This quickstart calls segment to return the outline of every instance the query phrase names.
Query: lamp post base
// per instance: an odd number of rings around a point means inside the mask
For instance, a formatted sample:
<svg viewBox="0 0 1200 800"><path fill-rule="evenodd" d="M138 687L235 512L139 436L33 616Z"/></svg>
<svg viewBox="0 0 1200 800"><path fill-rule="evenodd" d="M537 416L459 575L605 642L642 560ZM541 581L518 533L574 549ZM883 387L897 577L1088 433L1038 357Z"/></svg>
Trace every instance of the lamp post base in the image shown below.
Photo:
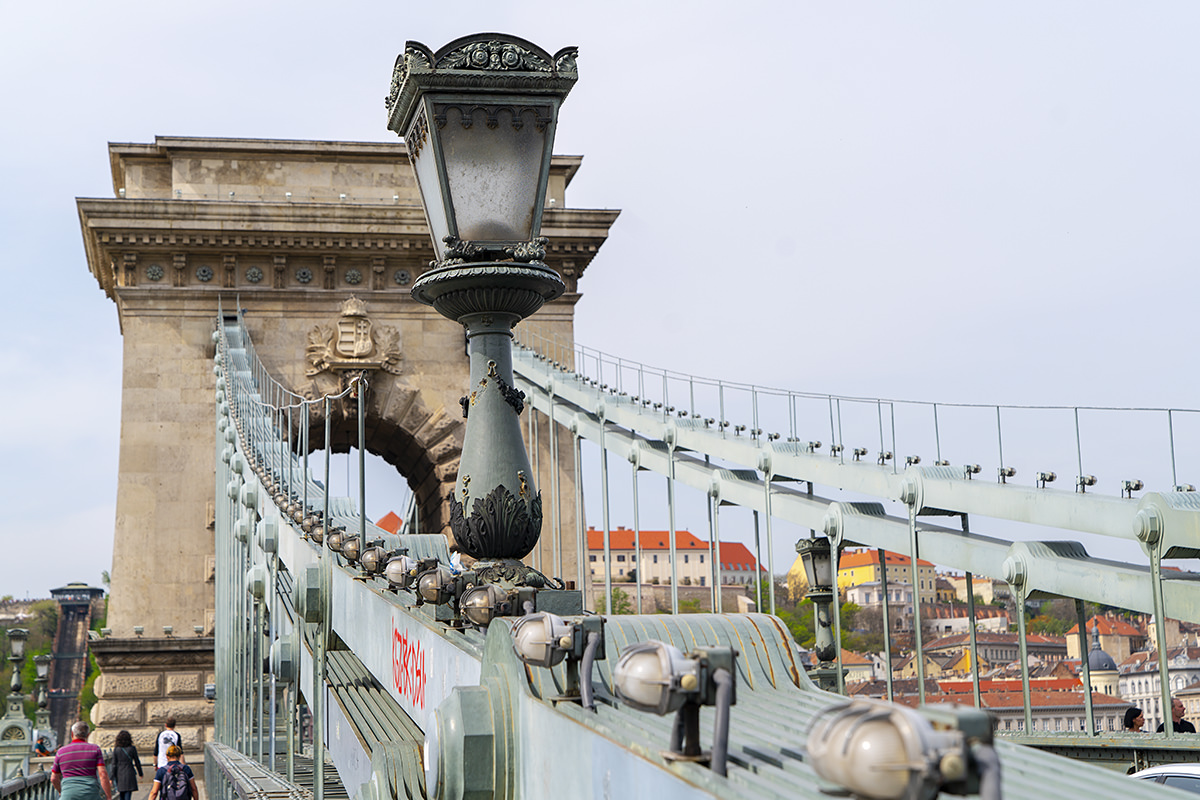
<svg viewBox="0 0 1200 800"><path fill-rule="evenodd" d="M822 664L816 668L808 671L807 674L817 685L821 689L825 691L836 692L838 684L838 670L836 666L831 664Z"/></svg>

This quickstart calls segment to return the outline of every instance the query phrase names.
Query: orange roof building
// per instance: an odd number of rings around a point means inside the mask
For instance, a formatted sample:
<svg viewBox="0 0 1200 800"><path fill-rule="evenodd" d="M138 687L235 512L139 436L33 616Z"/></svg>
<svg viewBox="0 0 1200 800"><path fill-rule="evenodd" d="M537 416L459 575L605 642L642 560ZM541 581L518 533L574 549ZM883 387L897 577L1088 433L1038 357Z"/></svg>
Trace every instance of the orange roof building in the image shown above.
<svg viewBox="0 0 1200 800"><path fill-rule="evenodd" d="M669 531L641 530L638 538L641 550L641 564L638 570L634 531L620 526L609 531L609 551L611 558L612 577L616 580L627 580L634 569L642 582L669 582L671 574ZM676 530L676 576L682 584L712 586L714 566L709 543L684 530ZM755 574L765 574L746 545L735 542L720 542L719 547L720 557L717 563L721 584L743 584L751 582ZM593 580L603 581L605 564L604 531L589 526L587 537L589 569Z"/></svg>
<svg viewBox="0 0 1200 800"><path fill-rule="evenodd" d="M880 581L886 570L886 580L890 582L912 582L912 563L910 557L888 551L883 554L885 569L881 569L878 549L847 549L841 554L838 565L837 584L839 593L844 593L846 589L859 584ZM934 564L919 558L917 564L917 581L913 589L922 604L936 601L936 577Z"/></svg>

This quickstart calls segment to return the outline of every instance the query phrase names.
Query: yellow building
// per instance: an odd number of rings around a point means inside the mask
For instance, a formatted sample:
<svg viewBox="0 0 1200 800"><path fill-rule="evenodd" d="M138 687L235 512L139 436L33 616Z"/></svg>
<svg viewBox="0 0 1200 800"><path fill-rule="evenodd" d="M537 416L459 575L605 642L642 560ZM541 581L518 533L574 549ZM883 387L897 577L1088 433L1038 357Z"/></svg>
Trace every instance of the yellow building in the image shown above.
<svg viewBox="0 0 1200 800"><path fill-rule="evenodd" d="M848 587L880 580L882 576L879 561L879 551L875 549L846 550L840 555L837 582L839 594L843 594ZM917 585L912 588L922 604L935 602L937 593L935 568L933 563L918 558L917 567ZM889 582L912 581L911 558L885 550L886 578Z"/></svg>

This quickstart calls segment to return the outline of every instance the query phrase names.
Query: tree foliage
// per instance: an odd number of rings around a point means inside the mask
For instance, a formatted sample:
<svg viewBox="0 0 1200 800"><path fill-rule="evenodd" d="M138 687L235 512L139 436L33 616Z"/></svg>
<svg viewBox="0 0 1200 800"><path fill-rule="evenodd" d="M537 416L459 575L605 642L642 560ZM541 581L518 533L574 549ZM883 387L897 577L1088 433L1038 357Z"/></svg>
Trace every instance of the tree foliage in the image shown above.
<svg viewBox="0 0 1200 800"><path fill-rule="evenodd" d="M634 613L634 604L629 594L620 588L613 588L612 591L611 603L606 602L606 598L602 593L597 602L597 612L601 614L611 613L612 614L630 614ZM611 607L611 611L607 610Z"/></svg>

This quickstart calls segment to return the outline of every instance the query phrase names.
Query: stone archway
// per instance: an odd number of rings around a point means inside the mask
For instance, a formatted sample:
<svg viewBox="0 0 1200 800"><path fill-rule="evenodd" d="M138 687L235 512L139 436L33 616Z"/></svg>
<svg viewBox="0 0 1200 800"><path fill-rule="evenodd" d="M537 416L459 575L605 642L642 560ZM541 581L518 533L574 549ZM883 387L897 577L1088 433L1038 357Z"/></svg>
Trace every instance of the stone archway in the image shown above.
<svg viewBox="0 0 1200 800"><path fill-rule="evenodd" d="M448 497L455 484L465 428L463 420L447 412L443 403L433 405L405 374L399 329L372 319L365 303L353 296L341 304L339 317L331 322L313 326L307 335L306 356L309 366L305 373L311 384L295 388L311 400L330 396L330 451L343 453L359 445L358 420L359 391L354 386L359 375L365 380L364 449L391 464L406 478L417 499L420 533L442 532L450 538ZM325 447L325 404L316 403L308 416L310 451ZM305 423L297 419L297 428Z"/></svg>

